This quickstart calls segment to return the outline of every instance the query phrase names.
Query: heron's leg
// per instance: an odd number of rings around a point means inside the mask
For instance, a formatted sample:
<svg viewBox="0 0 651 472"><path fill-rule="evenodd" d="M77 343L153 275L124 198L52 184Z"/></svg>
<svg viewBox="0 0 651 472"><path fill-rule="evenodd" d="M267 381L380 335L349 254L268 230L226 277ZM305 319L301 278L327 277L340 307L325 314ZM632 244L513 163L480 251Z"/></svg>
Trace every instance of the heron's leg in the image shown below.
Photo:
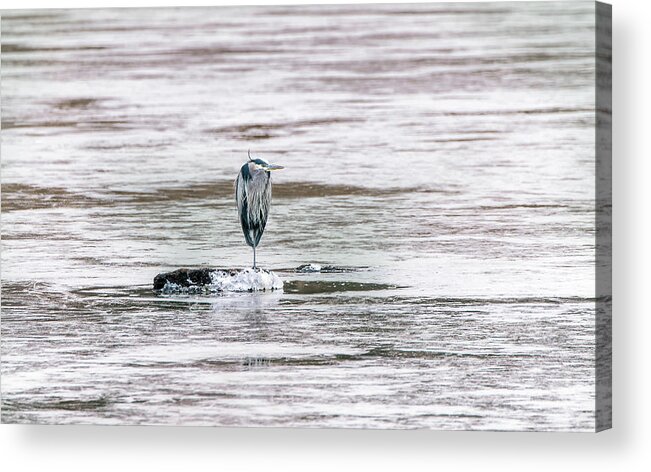
<svg viewBox="0 0 651 472"><path fill-rule="evenodd" d="M254 245L253 250L253 268L255 271L256 267L256 249Z"/></svg>

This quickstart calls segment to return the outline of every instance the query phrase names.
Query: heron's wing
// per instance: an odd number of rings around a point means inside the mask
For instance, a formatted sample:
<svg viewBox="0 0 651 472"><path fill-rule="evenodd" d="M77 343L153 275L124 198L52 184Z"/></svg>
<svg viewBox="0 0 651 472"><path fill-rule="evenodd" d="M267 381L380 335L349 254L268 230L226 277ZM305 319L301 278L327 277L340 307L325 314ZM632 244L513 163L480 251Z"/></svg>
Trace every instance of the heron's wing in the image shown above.
<svg viewBox="0 0 651 472"><path fill-rule="evenodd" d="M250 236L253 248L258 245L264 231L267 221L271 198L271 186L269 176L264 174L260 174L255 177L244 182L247 203L246 220L247 227L242 229L249 232L245 235L248 243Z"/></svg>
<svg viewBox="0 0 651 472"><path fill-rule="evenodd" d="M235 197L238 209L238 214L241 215L242 213L242 208L247 205L246 194L246 187L243 181L242 173L239 173L237 178L235 182Z"/></svg>
<svg viewBox="0 0 651 472"><path fill-rule="evenodd" d="M258 212L259 212L258 218L259 222L259 234L256 234L255 244L257 245L261 238L267 223L271 200L271 181L269 176L263 181L263 187L261 190L261 194L259 208Z"/></svg>
<svg viewBox="0 0 651 472"><path fill-rule="evenodd" d="M248 245L254 246L249 215L249 208L247 190L247 185L241 173L239 173L235 183L235 194L238 211L238 215L245 238Z"/></svg>

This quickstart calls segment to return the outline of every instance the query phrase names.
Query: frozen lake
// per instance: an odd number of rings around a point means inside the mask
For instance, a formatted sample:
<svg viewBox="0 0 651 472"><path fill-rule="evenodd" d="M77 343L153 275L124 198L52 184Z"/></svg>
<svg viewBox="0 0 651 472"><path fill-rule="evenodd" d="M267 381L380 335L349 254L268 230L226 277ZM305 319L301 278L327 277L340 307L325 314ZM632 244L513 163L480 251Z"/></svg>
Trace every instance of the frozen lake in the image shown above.
<svg viewBox="0 0 651 472"><path fill-rule="evenodd" d="M594 430L595 235L594 172L594 6L592 2L534 4L520 3L39 11L4 11L2 25L2 422L13 423L183 424L194 425L540 430ZM284 278L284 292L201 296L155 294L150 287L156 273L187 266L247 267L252 261L237 220L232 184L248 150L287 169L274 174L274 196L269 222L258 252L258 263ZM296 273L292 269L307 262L351 267L343 273Z"/></svg>

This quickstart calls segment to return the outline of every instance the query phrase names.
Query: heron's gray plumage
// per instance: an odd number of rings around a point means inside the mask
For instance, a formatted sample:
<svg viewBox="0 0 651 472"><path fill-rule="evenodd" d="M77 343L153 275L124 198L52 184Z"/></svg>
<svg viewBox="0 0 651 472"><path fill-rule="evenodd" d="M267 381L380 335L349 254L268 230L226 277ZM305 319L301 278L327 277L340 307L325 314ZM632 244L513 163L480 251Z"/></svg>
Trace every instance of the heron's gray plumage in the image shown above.
<svg viewBox="0 0 651 472"><path fill-rule="evenodd" d="M240 222L245 239L248 245L252 247L254 252L254 268L256 267L255 260L255 250L260 242L267 222L272 195L270 170L282 169L282 166L272 165L261 159L251 159L241 167L235 185L235 194Z"/></svg>
<svg viewBox="0 0 651 472"><path fill-rule="evenodd" d="M270 172L255 169L251 170L251 163L249 162L242 166L236 182L236 199L240 221L245 238L248 245L254 248L258 246L267 222L271 198L271 191Z"/></svg>

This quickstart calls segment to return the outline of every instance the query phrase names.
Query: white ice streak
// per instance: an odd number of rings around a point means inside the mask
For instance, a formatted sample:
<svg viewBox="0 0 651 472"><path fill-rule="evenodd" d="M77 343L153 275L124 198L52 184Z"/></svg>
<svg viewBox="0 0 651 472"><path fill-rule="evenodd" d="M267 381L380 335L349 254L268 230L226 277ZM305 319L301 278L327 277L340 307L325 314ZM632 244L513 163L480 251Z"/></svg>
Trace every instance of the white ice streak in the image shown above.
<svg viewBox="0 0 651 472"><path fill-rule="evenodd" d="M299 272L321 272L322 268L323 267L319 264L318 264L311 263L300 266L298 269Z"/></svg>

